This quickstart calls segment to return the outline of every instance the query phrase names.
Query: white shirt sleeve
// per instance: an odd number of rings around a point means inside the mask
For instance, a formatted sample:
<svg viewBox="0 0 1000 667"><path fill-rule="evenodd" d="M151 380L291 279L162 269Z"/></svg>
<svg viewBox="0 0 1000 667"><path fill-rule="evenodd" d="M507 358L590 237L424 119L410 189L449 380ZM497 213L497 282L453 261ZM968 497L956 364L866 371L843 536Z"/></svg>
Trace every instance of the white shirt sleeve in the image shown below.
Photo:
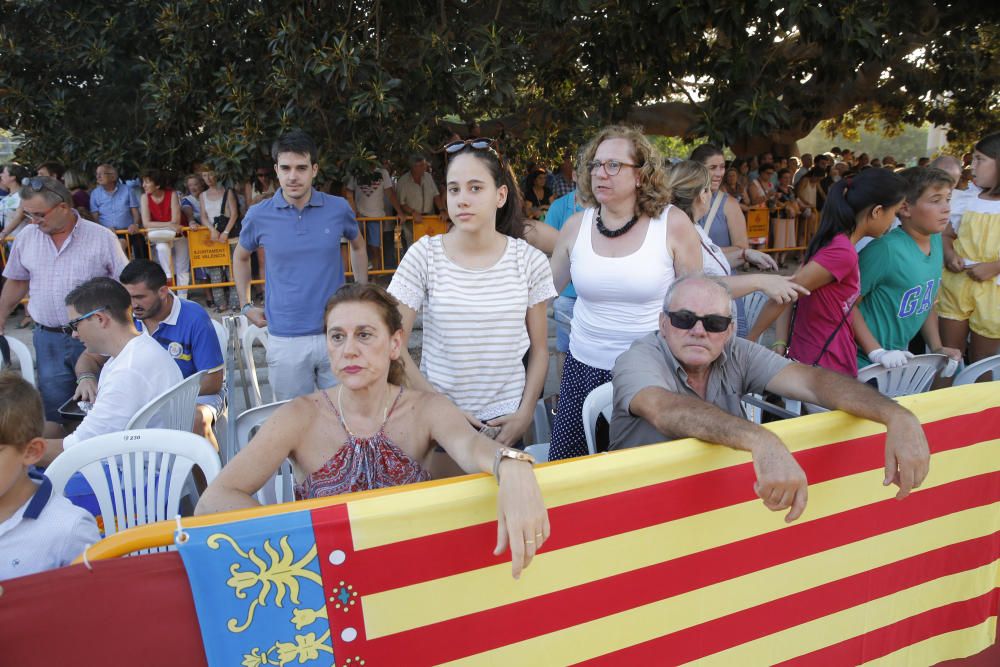
<svg viewBox="0 0 1000 667"><path fill-rule="evenodd" d="M102 373L97 396L92 408L74 432L64 438L62 448L67 449L83 441L99 435L125 430L129 421L145 403L137 403L137 396L143 396L149 392L137 391L137 387L144 387L148 384L142 374L138 370L130 368L112 369L113 376L105 378Z"/></svg>

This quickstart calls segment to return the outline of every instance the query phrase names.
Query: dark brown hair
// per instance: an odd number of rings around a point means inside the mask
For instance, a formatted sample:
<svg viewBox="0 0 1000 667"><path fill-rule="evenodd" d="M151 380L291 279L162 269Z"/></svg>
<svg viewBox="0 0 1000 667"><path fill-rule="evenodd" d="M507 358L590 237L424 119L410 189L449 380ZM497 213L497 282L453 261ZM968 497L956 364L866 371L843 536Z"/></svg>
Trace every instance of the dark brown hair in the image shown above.
<svg viewBox="0 0 1000 667"><path fill-rule="evenodd" d="M40 394L30 383L14 372L5 372L0 375L0 443L11 445L21 450L32 440L42 436L44 424L44 412Z"/></svg>
<svg viewBox="0 0 1000 667"><path fill-rule="evenodd" d="M368 303L374 305L391 334L403 329L402 318L398 308L398 301L382 287L376 284L344 283L327 302L324 314L324 333L327 329L326 320L331 312L336 306L346 303ZM390 383L402 386L405 382L405 367L401 357L390 361L388 379Z"/></svg>

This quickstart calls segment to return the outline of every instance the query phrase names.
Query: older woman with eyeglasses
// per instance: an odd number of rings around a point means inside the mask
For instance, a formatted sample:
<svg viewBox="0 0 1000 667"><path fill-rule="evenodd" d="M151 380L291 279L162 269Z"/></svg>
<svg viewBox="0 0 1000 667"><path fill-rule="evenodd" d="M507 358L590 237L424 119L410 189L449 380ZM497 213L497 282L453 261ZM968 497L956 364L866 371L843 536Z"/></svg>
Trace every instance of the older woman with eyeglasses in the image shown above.
<svg viewBox="0 0 1000 667"><path fill-rule="evenodd" d="M389 286L389 292L400 301L404 332L408 339L418 311L423 311L423 346L419 370L404 347L402 356L408 380L415 389L442 393L459 406L473 425L507 447L520 441L532 419L534 406L542 390L548 366L546 303L557 295L546 256L525 241L521 194L509 166L498 154L491 139L477 138L449 143L445 148L447 205L452 227L446 234L422 237L407 250ZM527 351L527 370L521 362Z"/></svg>
<svg viewBox="0 0 1000 667"><path fill-rule="evenodd" d="M571 217L563 227L550 263L557 290L562 290L571 279L577 291L569 348L560 385L559 404L551 440L550 459L561 459L587 454L582 415L583 400L595 387L611 381L611 373L616 357L627 349L635 339L656 329L663 297L676 275L702 271L702 256L699 238L686 214L670 205L670 189L665 185L663 159L638 128L622 126L610 126L601 130L582 151L578 175L578 198L587 209Z"/></svg>

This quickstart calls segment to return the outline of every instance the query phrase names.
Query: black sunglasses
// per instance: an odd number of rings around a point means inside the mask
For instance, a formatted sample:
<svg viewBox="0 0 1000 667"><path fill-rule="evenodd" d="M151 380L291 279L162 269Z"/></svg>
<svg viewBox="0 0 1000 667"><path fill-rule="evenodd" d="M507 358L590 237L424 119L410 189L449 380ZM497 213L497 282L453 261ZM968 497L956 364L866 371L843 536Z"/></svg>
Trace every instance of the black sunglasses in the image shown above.
<svg viewBox="0 0 1000 667"><path fill-rule="evenodd" d="M687 310L681 310L679 311L665 311L673 327L684 330L689 330L693 328L697 322L701 321L706 332L713 333L720 333L726 331L732 322L733 317L714 314L699 316Z"/></svg>
<svg viewBox="0 0 1000 667"><path fill-rule="evenodd" d="M68 323L64 328L64 332L69 333L76 332L80 323L100 312L107 310L107 307L100 307L93 310L68 322Z"/></svg>

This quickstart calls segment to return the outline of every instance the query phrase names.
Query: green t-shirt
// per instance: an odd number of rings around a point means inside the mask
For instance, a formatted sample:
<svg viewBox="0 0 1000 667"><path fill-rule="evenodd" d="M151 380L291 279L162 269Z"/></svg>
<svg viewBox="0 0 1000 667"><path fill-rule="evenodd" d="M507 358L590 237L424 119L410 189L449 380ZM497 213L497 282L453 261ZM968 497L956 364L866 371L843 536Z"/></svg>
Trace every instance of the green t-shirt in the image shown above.
<svg viewBox="0 0 1000 667"><path fill-rule="evenodd" d="M943 254L940 234L931 235L930 255L926 255L902 227L897 227L865 247L860 254L861 296L860 310L868 327L884 350L907 350L910 341L918 332L932 309L940 284L943 266ZM859 347L857 365L861 368L872 363Z"/></svg>

